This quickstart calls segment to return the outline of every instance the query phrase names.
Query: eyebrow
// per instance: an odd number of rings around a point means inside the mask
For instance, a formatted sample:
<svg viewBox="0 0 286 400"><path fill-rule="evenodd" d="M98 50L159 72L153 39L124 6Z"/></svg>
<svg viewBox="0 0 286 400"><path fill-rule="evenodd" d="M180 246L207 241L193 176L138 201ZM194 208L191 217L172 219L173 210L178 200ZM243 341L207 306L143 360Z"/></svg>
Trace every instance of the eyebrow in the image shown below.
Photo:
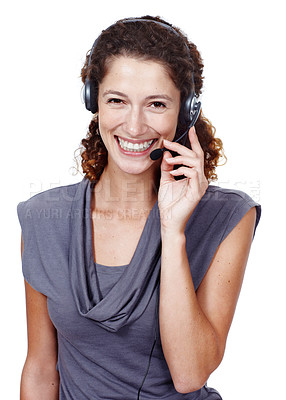
<svg viewBox="0 0 286 400"><path fill-rule="evenodd" d="M171 102L173 102L173 99L167 95L165 94L158 94L154 95L151 95L146 97L146 100L158 99L158 98L167 100ZM113 90L107 90L103 93L103 97L104 97L109 94L112 94L117 95L121 97L127 98L128 96L125 94L119 91Z"/></svg>

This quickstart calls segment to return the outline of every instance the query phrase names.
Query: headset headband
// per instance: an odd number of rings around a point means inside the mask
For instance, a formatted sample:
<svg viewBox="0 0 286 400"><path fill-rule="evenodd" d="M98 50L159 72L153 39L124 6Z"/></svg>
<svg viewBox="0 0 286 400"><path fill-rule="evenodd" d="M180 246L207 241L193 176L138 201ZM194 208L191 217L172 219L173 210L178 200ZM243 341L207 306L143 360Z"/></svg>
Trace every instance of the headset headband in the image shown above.
<svg viewBox="0 0 286 400"><path fill-rule="evenodd" d="M188 52L190 59L191 57L190 50L187 44L184 39L172 26L168 25L165 23L156 20L146 19L135 18L131 19L127 19L119 21L120 22L126 24L124 23L135 22L149 22L154 23L163 27L167 29L171 32L172 32L183 41L186 48ZM101 35L94 41L94 43L91 49L89 57L88 66L90 65L91 61L91 57L99 39L100 39ZM105 29L108 30L112 27L119 23L117 22Z"/></svg>

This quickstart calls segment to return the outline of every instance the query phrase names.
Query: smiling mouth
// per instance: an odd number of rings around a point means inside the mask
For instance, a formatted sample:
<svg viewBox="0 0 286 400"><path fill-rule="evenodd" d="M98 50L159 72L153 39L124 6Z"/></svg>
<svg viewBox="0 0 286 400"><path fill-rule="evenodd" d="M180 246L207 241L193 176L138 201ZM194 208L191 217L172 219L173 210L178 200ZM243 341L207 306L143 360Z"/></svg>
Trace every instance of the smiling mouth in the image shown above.
<svg viewBox="0 0 286 400"><path fill-rule="evenodd" d="M158 139L152 139L148 141L143 141L139 143L135 143L123 140L123 139L117 136L116 137L116 138L120 147L125 151L140 153L145 151L153 145L153 143Z"/></svg>

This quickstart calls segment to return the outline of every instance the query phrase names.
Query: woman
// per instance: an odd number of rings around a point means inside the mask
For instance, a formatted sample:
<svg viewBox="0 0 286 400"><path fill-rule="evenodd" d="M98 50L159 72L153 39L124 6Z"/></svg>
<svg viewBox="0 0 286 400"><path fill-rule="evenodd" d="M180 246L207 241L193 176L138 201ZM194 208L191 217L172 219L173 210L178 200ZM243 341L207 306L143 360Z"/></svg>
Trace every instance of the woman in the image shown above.
<svg viewBox="0 0 286 400"><path fill-rule="evenodd" d="M21 379L21 399L164 399L221 399L220 393L206 385L207 379L221 362L240 290L251 244L260 216L260 206L245 193L209 185L210 181L216 178L215 168L222 151L222 142L214 136L214 129L201 112L197 98L202 88L202 61L196 47L177 29L158 18L146 17L119 21L104 31L95 42L82 70L86 107L94 113L87 138L82 140L82 165L85 176L81 182L45 191L18 205L18 213L22 229L23 241L22 260L27 302L28 352Z"/></svg>

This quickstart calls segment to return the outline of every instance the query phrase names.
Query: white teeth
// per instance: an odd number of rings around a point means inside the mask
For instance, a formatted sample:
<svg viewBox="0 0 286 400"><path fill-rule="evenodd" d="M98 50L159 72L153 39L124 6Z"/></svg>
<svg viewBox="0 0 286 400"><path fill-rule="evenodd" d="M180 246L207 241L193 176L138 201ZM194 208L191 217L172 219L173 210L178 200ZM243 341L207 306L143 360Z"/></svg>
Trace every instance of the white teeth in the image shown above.
<svg viewBox="0 0 286 400"><path fill-rule="evenodd" d="M139 143L133 143L125 141L122 139L118 137L119 144L122 149L135 152L140 152L144 151L151 146L151 145L154 141L153 139L147 142L146 140L143 144L142 141L139 145Z"/></svg>

